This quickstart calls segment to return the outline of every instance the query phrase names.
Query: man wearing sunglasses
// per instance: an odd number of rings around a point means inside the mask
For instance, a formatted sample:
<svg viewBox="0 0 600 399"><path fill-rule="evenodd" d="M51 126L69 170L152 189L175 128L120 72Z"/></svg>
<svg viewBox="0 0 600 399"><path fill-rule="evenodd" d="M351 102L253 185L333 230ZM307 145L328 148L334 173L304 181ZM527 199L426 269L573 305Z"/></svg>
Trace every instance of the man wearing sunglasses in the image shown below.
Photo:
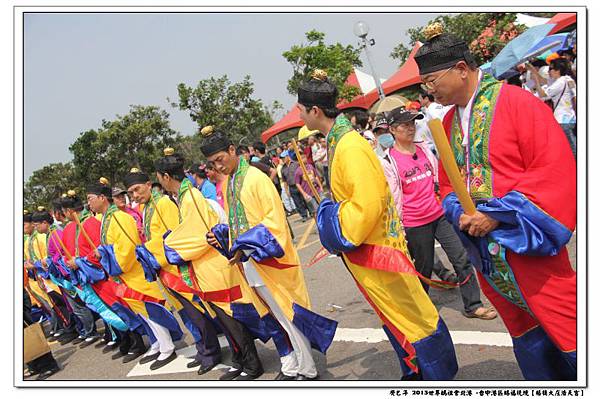
<svg viewBox="0 0 600 399"><path fill-rule="evenodd" d="M533 95L518 87L505 84L479 70L465 42L452 35L443 33L440 23L428 26L425 31L428 39L415 56L423 83L439 104L455 106L444 116L444 126L454 157L477 209L474 215L466 215L441 164L439 174L440 192L446 216L456 229L476 269L482 290L498 311L512 337L515 355L524 377L536 380L576 380L576 275L569 262L566 246L575 227L576 216L575 187L575 162L564 134L547 106Z"/></svg>

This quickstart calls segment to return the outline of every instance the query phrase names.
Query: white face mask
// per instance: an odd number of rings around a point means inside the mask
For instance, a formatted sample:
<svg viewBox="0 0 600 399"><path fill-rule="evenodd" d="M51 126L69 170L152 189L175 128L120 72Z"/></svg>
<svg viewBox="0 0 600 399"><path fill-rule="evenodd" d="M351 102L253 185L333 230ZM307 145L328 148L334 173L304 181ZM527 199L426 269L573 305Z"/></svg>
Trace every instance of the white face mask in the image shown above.
<svg viewBox="0 0 600 399"><path fill-rule="evenodd" d="M391 148L394 144L395 140L394 136L390 133L389 132L381 135L377 138L379 144L382 148L386 149Z"/></svg>

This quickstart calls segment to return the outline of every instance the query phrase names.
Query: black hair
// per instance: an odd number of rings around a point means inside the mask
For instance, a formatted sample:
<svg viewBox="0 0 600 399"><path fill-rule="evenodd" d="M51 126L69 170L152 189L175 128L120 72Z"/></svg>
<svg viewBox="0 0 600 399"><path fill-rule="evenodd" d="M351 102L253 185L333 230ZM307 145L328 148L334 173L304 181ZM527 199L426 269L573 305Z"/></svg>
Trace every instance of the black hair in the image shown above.
<svg viewBox="0 0 600 399"><path fill-rule="evenodd" d="M536 59L530 62L531 65L539 68L547 65L545 61L543 60Z"/></svg>
<svg viewBox="0 0 600 399"><path fill-rule="evenodd" d="M238 145L236 149L236 155L240 156L241 155L244 153L249 153L249 149L248 146L242 145Z"/></svg>
<svg viewBox="0 0 600 399"><path fill-rule="evenodd" d="M176 153L172 153L174 154L164 156L164 157L158 159L154 164L156 171L162 174L167 174L177 181L182 181L186 176L184 170L185 159L180 155Z"/></svg>
<svg viewBox="0 0 600 399"><path fill-rule="evenodd" d="M519 74L517 74L510 77L506 80L507 84L521 87L522 85L521 78L520 80L521 75Z"/></svg>
<svg viewBox="0 0 600 399"><path fill-rule="evenodd" d="M62 199L60 198L55 198L57 199L52 200L52 207L53 211L57 212L62 213Z"/></svg>
<svg viewBox="0 0 600 399"><path fill-rule="evenodd" d="M572 71L570 63L567 59L563 58L559 58L552 60L550 63L550 68L556 70L560 73L561 76L566 76L564 75L572 76Z"/></svg>
<svg viewBox="0 0 600 399"><path fill-rule="evenodd" d="M434 96L428 92L422 91L421 90L420 95L423 98L427 98L430 102L434 102L435 100Z"/></svg>
<svg viewBox="0 0 600 399"><path fill-rule="evenodd" d="M190 172L193 174L194 174L203 179L206 179L207 177L206 172L204 166L198 163L194 163L190 168Z"/></svg>
<svg viewBox="0 0 600 399"><path fill-rule="evenodd" d="M342 112L337 107L331 108L323 108L319 106L316 106L321 109L326 117L330 119L334 119Z"/></svg>
<svg viewBox="0 0 600 399"><path fill-rule="evenodd" d="M367 112L363 110L358 110L353 113L353 115L356 119L356 123L360 128L365 129L367 128L368 120L369 116Z"/></svg>
<svg viewBox="0 0 600 399"><path fill-rule="evenodd" d="M258 141L253 144L253 148L261 154L266 154L266 148L265 144L259 141Z"/></svg>

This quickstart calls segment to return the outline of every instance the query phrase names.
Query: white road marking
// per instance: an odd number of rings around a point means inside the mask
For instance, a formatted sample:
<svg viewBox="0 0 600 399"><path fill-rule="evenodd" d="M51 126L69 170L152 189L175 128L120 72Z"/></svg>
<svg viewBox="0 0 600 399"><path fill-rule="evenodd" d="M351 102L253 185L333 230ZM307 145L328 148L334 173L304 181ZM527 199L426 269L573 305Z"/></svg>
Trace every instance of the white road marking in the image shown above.
<svg viewBox="0 0 600 399"><path fill-rule="evenodd" d="M512 347L512 341L509 333L497 332L463 331L450 331L451 336L454 344L469 345ZM127 377L179 373L195 372L197 369L189 369L185 366L197 352L194 345L177 350L178 358L167 365L157 370L149 370L150 363L142 365L138 363L127 375ZM338 328L334 337L334 342L377 343L389 340L382 328ZM222 335L219 339L222 347L228 347L228 342ZM215 369L226 369L230 367L220 363Z"/></svg>
<svg viewBox="0 0 600 399"><path fill-rule="evenodd" d="M497 332L463 331L450 331L451 336L454 344L474 345L495 346L501 346L512 347L512 341L509 333ZM388 339L383 329L365 328L354 329L350 328L337 328L334 341L360 342L371 343L376 343L389 340Z"/></svg>

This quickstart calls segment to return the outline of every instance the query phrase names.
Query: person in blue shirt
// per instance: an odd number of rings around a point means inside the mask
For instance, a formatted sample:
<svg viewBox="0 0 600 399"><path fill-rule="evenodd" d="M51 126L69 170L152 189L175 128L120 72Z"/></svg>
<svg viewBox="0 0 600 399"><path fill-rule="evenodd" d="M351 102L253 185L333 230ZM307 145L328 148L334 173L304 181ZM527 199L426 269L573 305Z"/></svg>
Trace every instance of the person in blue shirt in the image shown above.
<svg viewBox="0 0 600 399"><path fill-rule="evenodd" d="M205 165L197 164L193 164L190 169L190 173L192 174L193 178L192 182L194 182L197 189L202 193L205 198L217 201L217 194L215 185L208 179L206 174Z"/></svg>

